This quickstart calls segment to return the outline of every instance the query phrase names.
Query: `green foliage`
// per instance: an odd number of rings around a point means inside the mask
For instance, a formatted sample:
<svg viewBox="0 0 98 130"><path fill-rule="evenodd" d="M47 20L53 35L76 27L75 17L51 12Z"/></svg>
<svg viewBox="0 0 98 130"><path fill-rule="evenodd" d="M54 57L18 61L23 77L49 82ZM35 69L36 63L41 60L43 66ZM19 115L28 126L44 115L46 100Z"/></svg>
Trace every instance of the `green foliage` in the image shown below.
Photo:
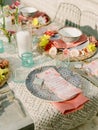
<svg viewBox="0 0 98 130"><path fill-rule="evenodd" d="M0 0L0 5L3 6L4 6L5 2L5 0Z"/></svg>
<svg viewBox="0 0 98 130"><path fill-rule="evenodd" d="M0 28L1 32L2 30L4 34L8 39L9 43L11 42L11 38L12 34L10 32L4 28Z"/></svg>

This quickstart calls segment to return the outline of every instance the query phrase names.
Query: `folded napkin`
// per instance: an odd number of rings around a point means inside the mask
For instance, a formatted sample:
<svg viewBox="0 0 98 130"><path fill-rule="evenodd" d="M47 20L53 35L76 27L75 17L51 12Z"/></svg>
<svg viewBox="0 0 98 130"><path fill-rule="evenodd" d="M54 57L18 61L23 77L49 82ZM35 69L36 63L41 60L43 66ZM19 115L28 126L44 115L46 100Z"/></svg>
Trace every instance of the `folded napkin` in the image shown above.
<svg viewBox="0 0 98 130"><path fill-rule="evenodd" d="M45 71L38 74L37 73L37 77L44 80L44 83L49 89L50 90L55 93L58 97L64 100L68 100L74 97L78 94L82 92L81 89L77 88L73 85L67 81L53 68L49 68L49 69Z"/></svg>
<svg viewBox="0 0 98 130"><path fill-rule="evenodd" d="M66 114L74 112L81 109L82 107L83 109L84 104L88 101L90 100L81 93L80 94L73 98L69 100L61 102L52 102L52 105L59 110L62 114Z"/></svg>
<svg viewBox="0 0 98 130"><path fill-rule="evenodd" d="M86 64L83 65L83 69L90 75L98 77L98 59L91 61L90 63Z"/></svg>
<svg viewBox="0 0 98 130"><path fill-rule="evenodd" d="M52 105L58 109L62 114L64 114L68 113L73 112L82 108L83 108L83 105L88 101L90 100L82 94L82 90L78 88L77 88L73 85L67 81L53 68L50 68L46 70L40 73L39 73L36 75L38 78L43 80L45 85L60 98L64 100L63 102L52 102Z"/></svg>
<svg viewBox="0 0 98 130"><path fill-rule="evenodd" d="M61 39L57 39L57 40L52 41L54 46L58 49L62 49L67 48L67 44L62 40Z"/></svg>

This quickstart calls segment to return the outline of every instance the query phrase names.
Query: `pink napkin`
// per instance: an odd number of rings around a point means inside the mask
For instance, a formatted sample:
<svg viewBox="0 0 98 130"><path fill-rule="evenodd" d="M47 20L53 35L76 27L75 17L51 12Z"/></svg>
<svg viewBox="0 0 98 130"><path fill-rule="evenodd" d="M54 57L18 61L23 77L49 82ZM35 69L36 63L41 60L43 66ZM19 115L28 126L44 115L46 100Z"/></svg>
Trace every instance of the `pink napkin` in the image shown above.
<svg viewBox="0 0 98 130"><path fill-rule="evenodd" d="M68 43L67 43L60 39L54 40L53 43L54 46L59 49L62 48L62 49L66 48L70 48L75 47L87 41L87 36L84 34L80 36L82 37L78 38L80 39L74 42Z"/></svg>
<svg viewBox="0 0 98 130"><path fill-rule="evenodd" d="M54 46L58 49L62 48L61 49L67 48L67 44L62 40L61 39L57 39L57 40L52 41Z"/></svg>
<svg viewBox="0 0 98 130"><path fill-rule="evenodd" d="M81 109L82 107L83 109L84 104L88 101L90 100L81 93L80 94L73 98L69 100L62 102L52 102L52 105L59 110L62 114L66 114L74 112Z"/></svg>

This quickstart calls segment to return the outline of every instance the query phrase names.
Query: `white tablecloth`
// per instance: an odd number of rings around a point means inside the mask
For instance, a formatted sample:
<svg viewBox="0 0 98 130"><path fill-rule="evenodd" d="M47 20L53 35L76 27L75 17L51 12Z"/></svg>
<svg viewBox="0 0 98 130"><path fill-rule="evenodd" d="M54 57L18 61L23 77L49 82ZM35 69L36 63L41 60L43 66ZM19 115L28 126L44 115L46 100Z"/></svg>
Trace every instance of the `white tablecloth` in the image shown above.
<svg viewBox="0 0 98 130"><path fill-rule="evenodd" d="M89 102L85 104L84 108L80 110L70 114L64 115L61 114L57 109L52 106L52 104L46 101L35 97L30 93L26 87L25 83L15 83L12 79L12 77L11 77L8 82L9 87L13 90L17 98L19 98L30 115L34 122L35 126L35 130L58 130L56 129L63 130L68 130L76 127L82 124L87 122L88 120L92 119L92 117L96 115L98 108L98 88L85 79L82 80L84 80L86 84L82 87L84 93L90 100ZM5 52L4 53L0 53L0 57L9 59L11 68L12 72L13 71L18 67L21 65L21 61L18 56L17 53L13 54L9 54ZM30 69L29 68L29 72L40 66L51 65L55 65L55 60L51 60L50 58L42 58L45 57L44 55L40 55L33 59L36 61L36 60L40 62L37 62L36 66L35 66ZM48 60L43 60L46 59Z"/></svg>

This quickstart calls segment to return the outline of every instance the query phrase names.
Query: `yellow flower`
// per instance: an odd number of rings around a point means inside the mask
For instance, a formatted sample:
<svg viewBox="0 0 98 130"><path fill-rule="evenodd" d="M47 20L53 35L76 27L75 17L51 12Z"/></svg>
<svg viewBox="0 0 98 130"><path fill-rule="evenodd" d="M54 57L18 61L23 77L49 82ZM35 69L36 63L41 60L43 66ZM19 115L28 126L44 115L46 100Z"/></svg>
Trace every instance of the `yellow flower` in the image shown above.
<svg viewBox="0 0 98 130"><path fill-rule="evenodd" d="M39 45L43 47L45 47L49 42L50 36L48 35L44 35L40 37L40 41Z"/></svg>
<svg viewBox="0 0 98 130"><path fill-rule="evenodd" d="M34 18L32 21L32 25L35 26L37 26L39 24L38 19L39 18Z"/></svg>
<svg viewBox="0 0 98 130"><path fill-rule="evenodd" d="M95 44L93 43L89 43L89 46L88 44L87 49L90 51L88 52L92 52L96 50Z"/></svg>

